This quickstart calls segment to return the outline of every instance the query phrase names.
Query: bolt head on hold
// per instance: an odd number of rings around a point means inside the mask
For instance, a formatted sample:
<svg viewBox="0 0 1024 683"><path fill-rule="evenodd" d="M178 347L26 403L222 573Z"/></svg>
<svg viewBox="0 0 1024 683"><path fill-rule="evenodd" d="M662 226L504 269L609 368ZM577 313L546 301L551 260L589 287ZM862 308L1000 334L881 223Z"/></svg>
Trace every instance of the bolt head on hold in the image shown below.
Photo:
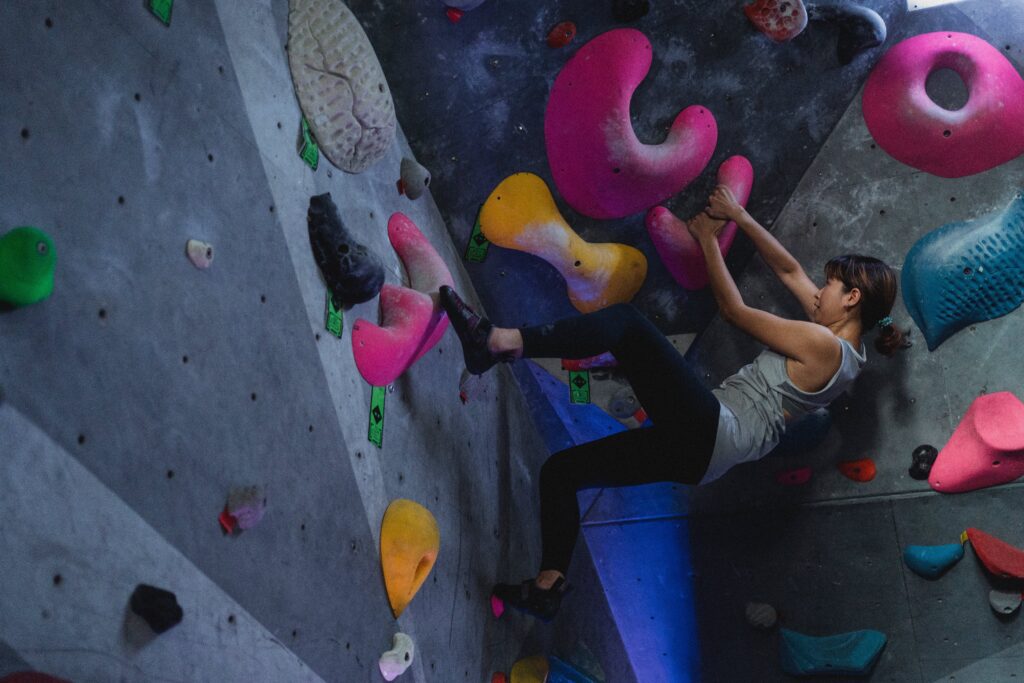
<svg viewBox="0 0 1024 683"><path fill-rule="evenodd" d="M401 163L400 170L401 175L400 182L400 192L404 190L404 192L409 198L414 200L420 197L430 185L431 179L430 172L423 166L414 160L409 158L403 158Z"/></svg>
<svg viewBox="0 0 1024 683"><path fill-rule="evenodd" d="M196 268L201 269L208 269L214 260L214 251L212 245L195 239L189 239L186 245L186 253L189 259Z"/></svg>

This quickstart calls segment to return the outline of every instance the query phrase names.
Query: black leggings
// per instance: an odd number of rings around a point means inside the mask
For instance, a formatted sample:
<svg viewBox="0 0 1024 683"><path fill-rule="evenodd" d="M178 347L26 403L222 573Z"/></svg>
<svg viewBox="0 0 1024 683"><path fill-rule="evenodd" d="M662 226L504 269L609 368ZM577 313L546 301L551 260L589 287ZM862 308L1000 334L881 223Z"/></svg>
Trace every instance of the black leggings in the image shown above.
<svg viewBox="0 0 1024 683"><path fill-rule="evenodd" d="M714 448L720 407L718 400L660 331L631 304L618 304L593 313L567 318L551 324L522 329L524 357L580 359L611 351L634 390L636 398L652 420L653 427L624 431L553 454L541 468L540 481L543 555L540 570L567 571L581 523L576 491L589 488L627 486L663 481L697 484L704 475Z"/></svg>

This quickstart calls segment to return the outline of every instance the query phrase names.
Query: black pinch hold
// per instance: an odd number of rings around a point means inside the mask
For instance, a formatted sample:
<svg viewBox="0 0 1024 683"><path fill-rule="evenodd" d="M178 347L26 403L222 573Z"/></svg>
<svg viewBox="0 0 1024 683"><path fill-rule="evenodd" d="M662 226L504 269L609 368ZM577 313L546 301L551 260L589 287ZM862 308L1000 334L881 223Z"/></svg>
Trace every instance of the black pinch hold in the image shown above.
<svg viewBox="0 0 1024 683"><path fill-rule="evenodd" d="M310 243L315 260L326 283L331 292L335 306L340 308L370 300L380 292L385 278L385 270L381 258L362 244L357 243L346 229L340 218L337 207L332 200L330 193L311 197L307 217Z"/></svg>
<svg viewBox="0 0 1024 683"><path fill-rule="evenodd" d="M612 16L615 21L623 23L627 23L635 21L646 15L650 9L649 0L613 0L612 5Z"/></svg>
<svg viewBox="0 0 1024 683"><path fill-rule="evenodd" d="M857 55L866 50L881 45L885 40L887 33L887 27L881 16L872 9L854 4L813 4L807 3L808 20L835 23L839 32L837 54L840 64L845 65L850 63Z"/></svg>
<svg viewBox="0 0 1024 683"><path fill-rule="evenodd" d="M144 584L139 584L135 589L130 599L130 607L132 611L146 621L155 633L162 634L182 621L183 615L182 609L177 602L175 594L169 591Z"/></svg>

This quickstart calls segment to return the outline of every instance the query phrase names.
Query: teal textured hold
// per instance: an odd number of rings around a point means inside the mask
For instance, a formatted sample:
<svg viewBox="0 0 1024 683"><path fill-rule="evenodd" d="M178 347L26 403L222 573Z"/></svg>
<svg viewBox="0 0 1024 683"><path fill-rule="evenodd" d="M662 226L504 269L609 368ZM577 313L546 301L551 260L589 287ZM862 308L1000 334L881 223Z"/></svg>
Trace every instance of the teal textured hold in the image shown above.
<svg viewBox="0 0 1024 683"><path fill-rule="evenodd" d="M547 683L594 683L593 679L580 672L570 665L554 656L548 657L549 665L549 671L547 679Z"/></svg>
<svg viewBox="0 0 1024 683"><path fill-rule="evenodd" d="M780 660L783 670L790 675L799 676L830 675L867 675L874 666L887 640L885 634L874 630L863 630L824 637L811 637L783 628L780 632Z"/></svg>
<svg viewBox="0 0 1024 683"><path fill-rule="evenodd" d="M951 567L964 557L964 550L961 542L943 545L931 546L920 546L912 545L907 547L904 552L904 560L907 566L915 573L927 579L937 579Z"/></svg>
<svg viewBox="0 0 1024 683"><path fill-rule="evenodd" d="M996 318L1007 314L1019 307L1024 299L1024 197L1019 193L1004 211L970 221L951 223L933 230L914 244L907 255L902 273L903 297L908 311L924 335L929 350L933 350L948 338L967 325Z"/></svg>

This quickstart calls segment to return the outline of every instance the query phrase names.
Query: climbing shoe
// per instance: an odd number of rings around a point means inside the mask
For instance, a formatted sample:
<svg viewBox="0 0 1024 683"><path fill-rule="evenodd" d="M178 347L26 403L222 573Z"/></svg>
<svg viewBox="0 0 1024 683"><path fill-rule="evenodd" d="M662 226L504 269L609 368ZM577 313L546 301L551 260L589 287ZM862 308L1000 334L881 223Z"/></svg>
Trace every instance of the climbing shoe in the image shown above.
<svg viewBox="0 0 1024 683"><path fill-rule="evenodd" d="M545 622L550 622L558 612L562 598L570 589L565 583L564 578L559 577L550 589L542 589L537 587L533 579L528 579L519 584L496 584L492 590L492 595L502 601L505 605L535 617Z"/></svg>
<svg viewBox="0 0 1024 683"><path fill-rule="evenodd" d="M466 368L471 374L481 375L498 362L511 362L515 358L510 354L494 354L487 348L487 341L493 327L490 321L474 312L455 292L451 287L445 285L440 288L440 301L462 346Z"/></svg>

